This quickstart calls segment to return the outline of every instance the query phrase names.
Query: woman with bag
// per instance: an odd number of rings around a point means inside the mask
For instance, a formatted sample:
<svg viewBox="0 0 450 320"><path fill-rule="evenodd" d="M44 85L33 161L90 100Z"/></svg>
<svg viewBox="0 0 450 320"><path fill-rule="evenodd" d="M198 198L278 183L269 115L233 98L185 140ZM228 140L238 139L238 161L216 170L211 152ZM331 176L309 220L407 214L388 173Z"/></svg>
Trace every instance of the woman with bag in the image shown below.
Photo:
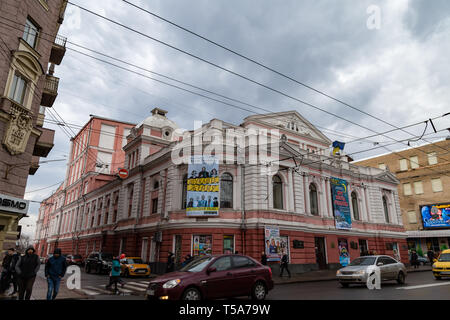
<svg viewBox="0 0 450 320"><path fill-rule="evenodd" d="M105 287L108 289L110 289L113 284L115 285L115 289L114 287L115 292L118 292L117 283L120 282L122 287L123 287L125 283L122 281L120 277L121 269L119 258L120 257L114 257L114 259L112 261L112 266L110 274L110 279L109 284Z"/></svg>

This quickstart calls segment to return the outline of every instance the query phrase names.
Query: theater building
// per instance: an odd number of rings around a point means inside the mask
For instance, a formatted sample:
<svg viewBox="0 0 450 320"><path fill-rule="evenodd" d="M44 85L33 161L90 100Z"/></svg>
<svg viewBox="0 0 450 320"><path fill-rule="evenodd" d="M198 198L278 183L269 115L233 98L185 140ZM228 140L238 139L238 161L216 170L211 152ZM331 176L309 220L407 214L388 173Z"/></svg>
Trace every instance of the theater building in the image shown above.
<svg viewBox="0 0 450 320"><path fill-rule="evenodd" d="M124 253L130 256L140 256L151 264L154 272L163 272L169 250L174 253L178 264L188 254L217 254L236 251L259 259L265 248L267 230L276 230L290 257L291 269L295 272L340 267L344 246L347 256L353 259L369 251L392 255L396 248L403 262L407 262L406 234L403 227L397 190L398 180L389 171L350 164L345 156L329 156L331 141L296 111L248 116L239 126L216 119L183 133L174 122L167 118L167 112L156 107L150 116L132 129L123 148L125 155L124 167L130 172L124 180L111 173L111 180L103 185L83 193L81 199L64 206L52 220L59 221L58 232L50 233L44 240L51 249L58 245L66 253L86 255L93 251ZM191 205L187 195L190 172L188 163L179 160L198 154L209 154L220 159L218 166L220 205L217 215L189 216L187 208ZM345 229L338 228L332 185L333 181L343 181L345 193L340 193L348 202L351 226Z"/></svg>
<svg viewBox="0 0 450 320"><path fill-rule="evenodd" d="M67 0L48 1L40 0L19 1L13 0L2 0L0 4L0 200L0 259L7 248L16 247L16 242L20 236L19 220L26 215L28 210L28 202L24 198L28 175L33 175L38 170L40 158L47 156L53 147L54 131L44 127L45 110L52 107L57 96L59 79L55 73L55 65L60 65L65 54L66 39L57 35L64 18Z"/></svg>

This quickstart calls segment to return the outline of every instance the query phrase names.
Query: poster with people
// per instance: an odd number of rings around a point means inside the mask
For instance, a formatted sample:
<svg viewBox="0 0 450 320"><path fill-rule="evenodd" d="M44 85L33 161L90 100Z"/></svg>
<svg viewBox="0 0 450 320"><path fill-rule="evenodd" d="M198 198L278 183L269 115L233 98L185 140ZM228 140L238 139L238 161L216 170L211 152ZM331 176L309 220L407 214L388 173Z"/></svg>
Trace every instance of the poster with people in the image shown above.
<svg viewBox="0 0 450 320"><path fill-rule="evenodd" d="M342 179L336 178L331 178L330 181L331 186L333 207L335 220L336 229L351 229L352 223L349 203L347 187L347 181Z"/></svg>
<svg viewBox="0 0 450 320"><path fill-rule="evenodd" d="M350 262L350 255L348 245L348 243L346 239L338 239L338 240L339 260L340 264L344 267L348 265Z"/></svg>
<svg viewBox="0 0 450 320"><path fill-rule="evenodd" d="M286 252L289 257L289 245L288 237L284 236L280 236L279 228L275 227L265 226L265 252L267 256L267 261L280 261L283 251L287 251Z"/></svg>
<svg viewBox="0 0 450 320"><path fill-rule="evenodd" d="M217 216L219 212L219 185L220 187L218 171L219 173L219 162L217 157L211 156L192 156L191 162L188 166L187 193L186 198L186 211L188 216Z"/></svg>
<svg viewBox="0 0 450 320"><path fill-rule="evenodd" d="M441 204L425 205L421 207L421 214L424 228L450 228L450 202L445 204Z"/></svg>
<svg viewBox="0 0 450 320"><path fill-rule="evenodd" d="M210 255L212 254L212 236L210 235L196 235L194 236L193 237L193 248L192 253L193 251L193 256L197 256Z"/></svg>

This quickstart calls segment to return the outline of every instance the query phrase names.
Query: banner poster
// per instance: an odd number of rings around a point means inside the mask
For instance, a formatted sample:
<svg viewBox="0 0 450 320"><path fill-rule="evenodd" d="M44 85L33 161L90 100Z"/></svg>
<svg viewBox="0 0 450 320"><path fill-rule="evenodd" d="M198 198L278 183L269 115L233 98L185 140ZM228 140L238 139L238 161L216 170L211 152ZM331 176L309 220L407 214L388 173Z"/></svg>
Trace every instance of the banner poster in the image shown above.
<svg viewBox="0 0 450 320"><path fill-rule="evenodd" d="M187 216L217 216L219 212L220 195L219 190L219 178L218 174L219 170L219 162L217 157L211 156L201 156L192 156L191 162L188 166L188 173L186 203L186 210Z"/></svg>
<svg viewBox="0 0 450 320"><path fill-rule="evenodd" d="M282 256L283 251L284 249L289 257L289 243L288 237L284 236L280 236L279 228L277 227L265 226L265 252L267 256L267 261L280 261Z"/></svg>
<svg viewBox="0 0 450 320"><path fill-rule="evenodd" d="M424 228L450 228L450 202L445 204L439 204L427 205L421 206L421 214Z"/></svg>
<svg viewBox="0 0 450 320"><path fill-rule="evenodd" d="M212 236L210 235L196 235L194 236L193 237L193 248L192 253L193 251L193 256L197 256L210 255L212 254Z"/></svg>
<svg viewBox="0 0 450 320"><path fill-rule="evenodd" d="M338 239L338 240L339 260L340 264L344 267L348 265L350 262L350 256L348 247L348 243L346 239Z"/></svg>
<svg viewBox="0 0 450 320"><path fill-rule="evenodd" d="M330 181L332 193L332 198L336 229L351 229L352 225L350 209L347 188L347 184L346 180L341 179L337 178L331 178Z"/></svg>

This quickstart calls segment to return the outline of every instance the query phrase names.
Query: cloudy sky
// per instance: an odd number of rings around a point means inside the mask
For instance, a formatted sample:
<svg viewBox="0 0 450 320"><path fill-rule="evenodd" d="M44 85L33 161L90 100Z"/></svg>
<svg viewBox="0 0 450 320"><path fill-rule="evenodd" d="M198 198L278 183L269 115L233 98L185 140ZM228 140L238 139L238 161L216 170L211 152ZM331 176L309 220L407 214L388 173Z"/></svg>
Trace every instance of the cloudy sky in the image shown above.
<svg viewBox="0 0 450 320"><path fill-rule="evenodd" d="M394 1L360 0L327 1L311 0L198 0L194 1L166 0L129 0L129 1L237 52L398 127L420 122L449 113L450 89L450 2L445 0L398 0ZM81 45L144 68L267 110L278 111L296 110L320 129L332 140L347 142L345 149L357 159L388 152L385 148L360 152L374 147L374 143L393 142L380 136L352 143L355 137L368 137L373 132L298 102L302 100L379 133L393 127L317 93L213 45L131 6L120 0L91 1L87 0L72 0L77 4L161 41L289 95L292 99L262 87L138 34L70 5L59 33L71 42L67 47L95 55L74 45ZM169 111L168 116L183 128L192 129L194 120L208 121L215 117L238 125L251 113L180 90L100 62L68 49L61 65L56 67L54 74L60 78L58 97L53 107L69 124L82 125L88 121L91 114L137 123L149 115L152 108L157 106ZM56 184L65 178L66 163L62 161L42 165L34 176L29 177L25 198L39 202L56 190L57 185L37 192L29 192ZM64 159L69 153L69 139L57 125L48 122L45 126L56 130L55 145L47 159ZM39 204L33 203L29 211L30 218L24 219L25 233L32 233ZM437 130L450 127L449 116L434 121ZM447 136L446 130L433 135L430 125L426 132L428 141ZM398 130L388 135L397 140L414 137ZM179 85L156 75L108 60L160 80ZM426 127L422 124L408 129L412 134L420 135ZM401 149L405 145L396 144L387 146L390 150ZM261 111L235 102L226 101L240 107ZM72 130L77 134L79 127L73 126ZM206 94L220 100L227 100Z"/></svg>

